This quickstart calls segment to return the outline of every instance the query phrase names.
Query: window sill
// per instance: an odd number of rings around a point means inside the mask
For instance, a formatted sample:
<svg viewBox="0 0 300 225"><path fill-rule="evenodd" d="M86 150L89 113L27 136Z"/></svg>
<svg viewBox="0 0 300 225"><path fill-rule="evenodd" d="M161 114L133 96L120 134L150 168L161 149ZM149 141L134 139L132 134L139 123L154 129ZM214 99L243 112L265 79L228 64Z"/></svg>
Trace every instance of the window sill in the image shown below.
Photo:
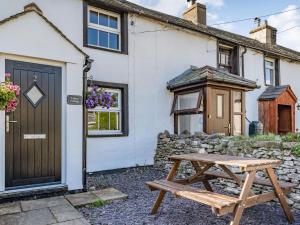
<svg viewBox="0 0 300 225"><path fill-rule="evenodd" d="M119 134L104 134L94 135L90 135L86 136L89 138L99 138L114 137L128 137L129 135L125 133L121 133Z"/></svg>
<svg viewBox="0 0 300 225"><path fill-rule="evenodd" d="M90 46L92 45L85 44L84 47L94 49L105 51L118 54L128 55L128 52L116 50L109 49L95 46Z"/></svg>

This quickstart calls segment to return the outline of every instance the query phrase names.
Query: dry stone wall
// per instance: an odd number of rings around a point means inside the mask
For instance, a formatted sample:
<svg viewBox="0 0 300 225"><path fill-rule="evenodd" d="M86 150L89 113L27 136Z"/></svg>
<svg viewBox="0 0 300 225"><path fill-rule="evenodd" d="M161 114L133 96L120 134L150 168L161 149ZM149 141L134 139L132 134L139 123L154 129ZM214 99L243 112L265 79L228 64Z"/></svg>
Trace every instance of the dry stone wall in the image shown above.
<svg viewBox="0 0 300 225"><path fill-rule="evenodd" d="M172 167L172 162L167 158L171 155L177 154L198 153L219 154L223 154L246 157L269 159L280 159L282 163L276 170L279 180L299 184L300 180L300 157L297 157L292 154L292 148L300 143L285 142L255 141L251 139L239 140L235 138L216 135L197 134L192 136L190 135L173 135L166 131L158 135L158 140L155 158L155 167L168 171ZM300 209L300 185L298 185L288 197L288 203L295 209ZM235 194L239 193L240 189L236 184L227 180L220 180L213 185L218 185L225 190ZM195 173L193 167L187 162L183 162L179 168L179 176L184 177ZM256 184L253 192L260 193L271 190L268 188L264 188ZM265 178L266 174L261 171L256 175L259 177ZM240 172L238 168L230 168L236 173Z"/></svg>

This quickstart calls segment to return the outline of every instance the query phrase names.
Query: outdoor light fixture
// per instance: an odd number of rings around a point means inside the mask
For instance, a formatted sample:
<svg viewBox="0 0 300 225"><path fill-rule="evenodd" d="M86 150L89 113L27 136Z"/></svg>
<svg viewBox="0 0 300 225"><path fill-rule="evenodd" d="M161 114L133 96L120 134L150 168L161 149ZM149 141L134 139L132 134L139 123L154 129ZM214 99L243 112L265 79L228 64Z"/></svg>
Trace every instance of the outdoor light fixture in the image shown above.
<svg viewBox="0 0 300 225"><path fill-rule="evenodd" d="M300 110L300 103L298 103L297 108L299 112Z"/></svg>

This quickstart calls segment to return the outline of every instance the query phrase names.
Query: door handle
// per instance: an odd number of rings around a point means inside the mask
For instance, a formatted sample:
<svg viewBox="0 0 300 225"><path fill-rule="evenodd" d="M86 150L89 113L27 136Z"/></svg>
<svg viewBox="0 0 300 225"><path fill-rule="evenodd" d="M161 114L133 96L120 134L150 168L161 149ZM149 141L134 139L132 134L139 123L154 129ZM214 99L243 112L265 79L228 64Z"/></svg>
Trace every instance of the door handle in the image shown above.
<svg viewBox="0 0 300 225"><path fill-rule="evenodd" d="M10 124L13 123L18 123L18 121L10 121L10 119L8 115L6 117L6 133L9 133L10 131Z"/></svg>
<svg viewBox="0 0 300 225"><path fill-rule="evenodd" d="M231 124L229 122L228 127L223 127L228 129L229 136L231 133Z"/></svg>

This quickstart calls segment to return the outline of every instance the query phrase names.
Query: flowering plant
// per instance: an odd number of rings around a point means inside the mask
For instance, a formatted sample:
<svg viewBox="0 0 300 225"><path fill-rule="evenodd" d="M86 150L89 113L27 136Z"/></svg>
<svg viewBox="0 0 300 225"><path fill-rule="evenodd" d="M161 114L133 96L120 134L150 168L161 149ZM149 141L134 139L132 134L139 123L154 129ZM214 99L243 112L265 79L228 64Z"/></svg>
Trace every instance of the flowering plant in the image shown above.
<svg viewBox="0 0 300 225"><path fill-rule="evenodd" d="M87 93L87 98L85 102L88 109L92 109L96 107L100 107L109 109L111 107L115 104L116 101L115 96L108 92L96 86L92 86L94 87L90 87L88 92Z"/></svg>
<svg viewBox="0 0 300 225"><path fill-rule="evenodd" d="M11 112L15 111L19 101L17 97L20 95L20 88L18 85L14 85L10 80L11 75L10 73L6 73L5 76L5 81L0 83L0 110L4 110L7 112Z"/></svg>

